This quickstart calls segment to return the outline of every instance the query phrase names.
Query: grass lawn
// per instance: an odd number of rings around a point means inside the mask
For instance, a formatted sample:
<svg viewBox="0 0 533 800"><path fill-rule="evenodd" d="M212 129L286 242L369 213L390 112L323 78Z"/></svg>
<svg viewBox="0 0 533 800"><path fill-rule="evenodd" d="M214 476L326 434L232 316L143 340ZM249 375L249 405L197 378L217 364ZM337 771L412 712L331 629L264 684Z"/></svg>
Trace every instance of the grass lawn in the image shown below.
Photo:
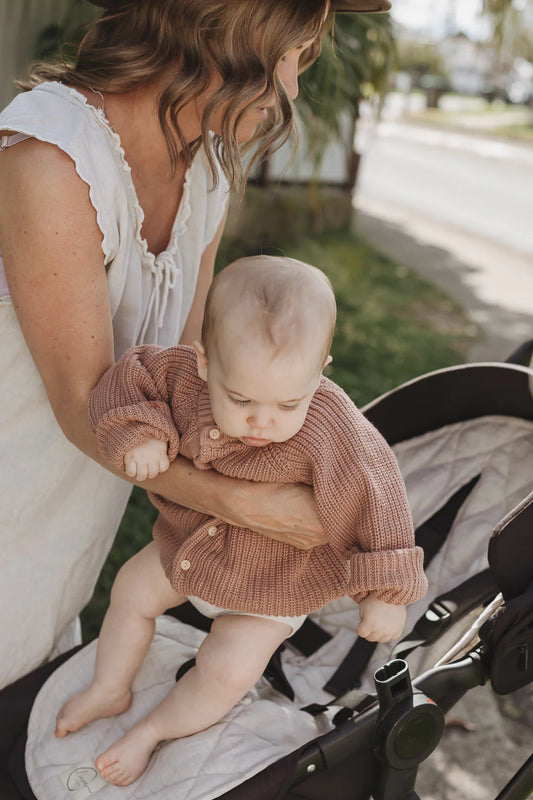
<svg viewBox="0 0 533 800"><path fill-rule="evenodd" d="M287 244L278 251L318 266L329 276L335 290L338 306L338 321L332 350L333 362L326 373L344 388L356 403L360 406L407 380L434 369L464 362L466 347L470 344L467 320L449 298L400 265L380 255L346 230ZM81 615L85 639L96 636L108 603L109 593L115 574L122 563L150 540L154 511L143 491L135 488L112 550L104 567L92 601Z"/></svg>
<svg viewBox="0 0 533 800"><path fill-rule="evenodd" d="M426 108L410 115L412 119L425 123L436 124L440 126L454 130L503 137L529 143L533 143L533 109L527 106L506 104L501 101L495 101L491 103L479 97L463 97L450 94L446 94L440 99L438 109Z"/></svg>

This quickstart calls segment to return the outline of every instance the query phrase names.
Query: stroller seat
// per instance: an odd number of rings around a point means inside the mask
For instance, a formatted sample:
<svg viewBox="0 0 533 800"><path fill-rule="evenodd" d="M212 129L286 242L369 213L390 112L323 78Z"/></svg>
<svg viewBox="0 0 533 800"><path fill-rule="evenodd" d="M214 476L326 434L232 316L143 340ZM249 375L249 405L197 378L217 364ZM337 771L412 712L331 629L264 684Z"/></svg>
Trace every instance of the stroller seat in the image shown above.
<svg viewBox="0 0 533 800"><path fill-rule="evenodd" d="M394 644L376 646L357 689L358 697L370 698L371 711L352 711L358 702L352 698L351 713L338 716L345 704L324 688L354 643L358 607L347 597L312 614L313 621L327 633L325 644L306 657L289 643L282 652L283 670L295 694L293 702L264 679L217 725L192 737L159 745L142 777L129 787L100 786L99 779L91 777L95 757L163 698L173 684L177 667L193 657L205 633L169 615L158 619L156 637L134 685L134 700L129 710L118 717L95 721L79 732L59 741L53 737L53 719L62 703L91 680L96 644L90 643L57 669L43 686L33 706L28 728L26 768L34 796L41 800L80 799L98 791L101 798L180 800L306 798L359 800L401 798L375 786L378 767L370 722L376 718L374 675L395 657ZM470 488L427 568L430 589L427 597L408 608L407 633L413 630L435 600L487 569L490 537L533 506L531 479L533 472L533 400L530 390L531 370L514 364L475 364L437 371L410 382L377 400L363 410L394 448L406 484L415 526L419 530L465 486ZM439 664L458 657L455 646L474 625L473 647L476 653L475 677L439 685L436 701L446 712L469 687L484 682L489 674L478 654L479 640L475 623L487 601L486 597L457 617L433 642L418 642L404 654L415 685L431 685L426 676ZM342 789L328 789L327 757L315 776L316 759L306 755L319 746L321 754L350 724L357 751L333 758ZM524 553L524 582L533 573L530 551ZM301 780L303 768L307 781L294 789L291 784ZM306 707L319 704L319 713L310 714Z"/></svg>

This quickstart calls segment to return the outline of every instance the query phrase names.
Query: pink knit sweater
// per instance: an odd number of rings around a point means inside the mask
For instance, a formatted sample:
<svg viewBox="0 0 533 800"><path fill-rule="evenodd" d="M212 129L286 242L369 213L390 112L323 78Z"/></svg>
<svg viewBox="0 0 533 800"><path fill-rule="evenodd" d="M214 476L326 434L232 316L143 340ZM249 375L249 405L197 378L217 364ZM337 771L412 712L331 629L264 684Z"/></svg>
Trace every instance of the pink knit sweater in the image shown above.
<svg viewBox="0 0 533 800"><path fill-rule="evenodd" d="M349 595L357 602L370 593L385 601L405 605L422 597L428 588L423 569L423 551L414 545L413 527L404 486L394 455L384 440L339 387L323 376L302 428L291 440L255 449L219 431L212 417L207 386L197 375L195 351L187 347L164 348L143 345L128 351L106 374L90 396L89 413L102 455L116 468L123 469L125 452L153 437L168 442L170 459L179 453L192 460L197 469L213 469L227 476L255 481L286 483L300 482L313 487L316 508L329 543L305 551L172 503L157 494L150 497L160 512L153 531L165 572L177 593L196 596L224 608L273 615L297 615L309 613L342 596Z"/></svg>

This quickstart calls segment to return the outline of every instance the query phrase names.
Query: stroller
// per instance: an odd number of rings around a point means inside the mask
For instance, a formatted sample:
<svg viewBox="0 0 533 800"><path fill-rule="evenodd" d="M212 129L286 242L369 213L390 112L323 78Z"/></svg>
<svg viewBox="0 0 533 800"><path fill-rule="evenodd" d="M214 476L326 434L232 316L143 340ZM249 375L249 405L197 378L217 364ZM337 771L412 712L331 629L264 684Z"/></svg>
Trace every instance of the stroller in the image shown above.
<svg viewBox="0 0 533 800"><path fill-rule="evenodd" d="M100 791L102 800L152 797L158 800L394 800L416 800L417 767L438 747L447 713L468 691L489 681L497 694L509 694L533 681L533 558L529 541L533 527L533 370L527 367L533 354L533 341L524 344L504 363L467 364L435 371L405 384L369 404L363 411L395 449L411 502L418 543L423 547L430 588L427 598L409 608L406 637L394 645L375 645L355 637L355 606L338 601L313 615L273 657L261 682L224 721L206 731L157 749L145 774L133 785L123 788L100 784L90 758L92 734L100 745L111 719L97 721L68 738L74 748L66 762L57 755L66 740L52 742L50 709L58 708L63 693L71 694L91 674L95 643L63 655L0 692L0 748L3 770L0 780L1 800L80 800ZM135 698L146 696L149 707L187 667L209 622L187 605L165 614L134 689ZM494 799L526 800L533 791L533 754ZM140 706L131 713L141 716L146 712Z"/></svg>

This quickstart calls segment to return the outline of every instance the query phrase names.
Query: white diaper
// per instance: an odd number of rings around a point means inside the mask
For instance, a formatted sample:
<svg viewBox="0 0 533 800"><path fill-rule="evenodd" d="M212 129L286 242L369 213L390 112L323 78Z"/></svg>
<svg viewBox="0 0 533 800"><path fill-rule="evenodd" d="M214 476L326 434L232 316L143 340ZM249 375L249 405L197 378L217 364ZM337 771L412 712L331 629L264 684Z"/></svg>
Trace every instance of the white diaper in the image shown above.
<svg viewBox="0 0 533 800"><path fill-rule="evenodd" d="M195 608L206 617L214 619L219 616L224 615L244 615L262 618L282 623L288 625L291 629L291 635L298 630L306 619L307 615L293 616L276 616L243 612L221 608L199 598L194 596L189 596L188 599Z"/></svg>

